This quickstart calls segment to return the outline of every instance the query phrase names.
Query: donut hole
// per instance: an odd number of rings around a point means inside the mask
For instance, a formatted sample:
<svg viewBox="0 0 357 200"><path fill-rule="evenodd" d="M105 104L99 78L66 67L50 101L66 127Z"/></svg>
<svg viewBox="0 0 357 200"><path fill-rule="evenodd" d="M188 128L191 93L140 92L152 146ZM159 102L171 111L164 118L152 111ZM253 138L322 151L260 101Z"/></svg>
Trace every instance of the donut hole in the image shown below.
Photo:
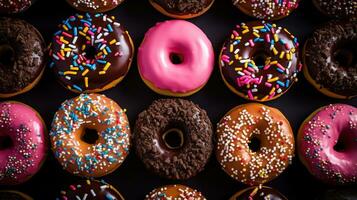
<svg viewBox="0 0 357 200"><path fill-rule="evenodd" d="M252 152L258 152L261 148L261 143L260 139L254 136L250 139L250 140L248 144L249 148Z"/></svg>
<svg viewBox="0 0 357 200"><path fill-rule="evenodd" d="M11 46L7 45L1 45L0 48L0 64L6 66L12 66L15 59L15 52L13 48Z"/></svg>
<svg viewBox="0 0 357 200"><path fill-rule="evenodd" d="M351 67L356 66L357 62L357 57L356 59L357 51L357 40L352 40L354 41L343 41L337 44L333 52L333 60L337 63L342 67L347 68Z"/></svg>
<svg viewBox="0 0 357 200"><path fill-rule="evenodd" d="M10 148L13 146L13 143L10 137L8 136L0 136L0 150L2 150Z"/></svg>
<svg viewBox="0 0 357 200"><path fill-rule="evenodd" d="M265 66L267 63L268 59L270 56L270 54L264 51L258 51L254 53L253 54L252 59L254 62L256 66Z"/></svg>
<svg viewBox="0 0 357 200"><path fill-rule="evenodd" d="M83 132L83 134L81 138L82 141L88 144L95 144L99 138L98 132L96 130L88 128L85 128Z"/></svg>
<svg viewBox="0 0 357 200"><path fill-rule="evenodd" d="M97 49L93 46L88 46L85 50L85 57L88 59L92 60L96 58L97 53Z"/></svg>
<svg viewBox="0 0 357 200"><path fill-rule="evenodd" d="M169 149L173 149L173 150L181 148L184 144L184 136L183 132L179 129L175 128L171 128L164 132L162 136L162 140L164 141L165 146Z"/></svg>
<svg viewBox="0 0 357 200"><path fill-rule="evenodd" d="M336 143L333 148L334 148L335 151L339 152L343 152L349 149L349 142L350 142L348 137L346 136L350 134L351 133L346 132L342 132L339 137Z"/></svg>
<svg viewBox="0 0 357 200"><path fill-rule="evenodd" d="M169 57L172 64L182 64L184 62L184 58L182 54L173 52L171 53L170 53Z"/></svg>

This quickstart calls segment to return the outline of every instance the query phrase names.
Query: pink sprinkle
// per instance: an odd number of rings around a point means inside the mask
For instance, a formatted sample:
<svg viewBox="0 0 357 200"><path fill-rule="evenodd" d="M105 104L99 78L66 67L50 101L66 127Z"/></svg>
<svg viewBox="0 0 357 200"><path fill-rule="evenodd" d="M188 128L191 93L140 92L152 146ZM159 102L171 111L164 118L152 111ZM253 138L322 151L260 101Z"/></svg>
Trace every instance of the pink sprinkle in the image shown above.
<svg viewBox="0 0 357 200"><path fill-rule="evenodd" d="M269 69L271 65L267 65L262 69L264 70L268 70Z"/></svg>
<svg viewBox="0 0 357 200"><path fill-rule="evenodd" d="M72 35L66 32L62 32L63 35L68 37L70 38L74 37Z"/></svg>
<svg viewBox="0 0 357 200"><path fill-rule="evenodd" d="M250 38L249 42L252 48L253 47L255 46L253 40L251 39Z"/></svg>
<svg viewBox="0 0 357 200"><path fill-rule="evenodd" d="M242 86L240 82L240 79L238 78L236 78L237 84L240 88Z"/></svg>
<svg viewBox="0 0 357 200"><path fill-rule="evenodd" d="M258 84L261 84L262 82L263 76L260 76Z"/></svg>
<svg viewBox="0 0 357 200"><path fill-rule="evenodd" d="M249 99L253 100L254 98L252 93L251 90L248 90L248 95Z"/></svg>
<svg viewBox="0 0 357 200"><path fill-rule="evenodd" d="M244 69L243 72L244 73L248 75L251 75L251 72L247 71L249 70Z"/></svg>
<svg viewBox="0 0 357 200"><path fill-rule="evenodd" d="M266 42L270 43L270 34L266 34Z"/></svg>
<svg viewBox="0 0 357 200"><path fill-rule="evenodd" d="M272 84L267 82L265 82L265 86L270 87L272 87Z"/></svg>
<svg viewBox="0 0 357 200"><path fill-rule="evenodd" d="M233 30L233 34L235 37L239 36L238 32L235 30Z"/></svg>
<svg viewBox="0 0 357 200"><path fill-rule="evenodd" d="M290 49L290 45L287 43L285 43L285 48L289 50Z"/></svg>
<svg viewBox="0 0 357 200"><path fill-rule="evenodd" d="M74 191L76 190L75 186L71 185L70 184L69 188Z"/></svg>
<svg viewBox="0 0 357 200"><path fill-rule="evenodd" d="M273 92L269 97L269 98L273 98L275 96L275 92Z"/></svg>
<svg viewBox="0 0 357 200"><path fill-rule="evenodd" d="M100 33L102 29L102 27L98 27L97 32L98 33Z"/></svg>
<svg viewBox="0 0 357 200"><path fill-rule="evenodd" d="M276 66L281 69L284 70L286 69L279 63L277 63Z"/></svg>

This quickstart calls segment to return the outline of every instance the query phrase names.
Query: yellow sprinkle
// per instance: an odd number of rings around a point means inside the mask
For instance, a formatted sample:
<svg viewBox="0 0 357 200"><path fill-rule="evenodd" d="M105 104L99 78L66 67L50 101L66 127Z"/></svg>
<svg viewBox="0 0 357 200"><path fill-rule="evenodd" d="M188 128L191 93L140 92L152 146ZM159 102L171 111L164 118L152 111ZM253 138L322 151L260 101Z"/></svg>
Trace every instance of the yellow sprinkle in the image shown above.
<svg viewBox="0 0 357 200"><path fill-rule="evenodd" d="M278 52L274 46L272 49L272 50L275 56L276 54L277 56Z"/></svg>
<svg viewBox="0 0 357 200"><path fill-rule="evenodd" d="M81 19L83 18L83 15L77 15L78 18Z"/></svg>
<svg viewBox="0 0 357 200"><path fill-rule="evenodd" d="M277 34L274 34L274 41L277 42L278 42L279 38Z"/></svg>
<svg viewBox="0 0 357 200"><path fill-rule="evenodd" d="M78 67L74 67L72 64L70 67L71 70L78 71L80 69Z"/></svg>
<svg viewBox="0 0 357 200"><path fill-rule="evenodd" d="M296 49L294 48L292 48L289 50L293 53L297 52L296 51Z"/></svg>
<svg viewBox="0 0 357 200"><path fill-rule="evenodd" d="M235 36L232 34L231 35L231 39L234 39Z"/></svg>
<svg viewBox="0 0 357 200"><path fill-rule="evenodd" d="M86 36L86 34L81 31L79 31L79 34L83 36Z"/></svg>
<svg viewBox="0 0 357 200"><path fill-rule="evenodd" d="M239 54L235 54L235 59L238 60L240 59Z"/></svg>
<svg viewBox="0 0 357 200"><path fill-rule="evenodd" d="M260 35L258 33L254 32L253 31L253 35L254 35L259 38L260 38Z"/></svg>
<svg viewBox="0 0 357 200"><path fill-rule="evenodd" d="M275 92L275 87L273 87L269 94L271 95L271 94Z"/></svg>
<svg viewBox="0 0 357 200"><path fill-rule="evenodd" d="M65 70L64 75L77 75L77 72L73 71L66 71Z"/></svg>
<svg viewBox="0 0 357 200"><path fill-rule="evenodd" d="M248 66L248 62L245 62L244 64L244 68L247 68Z"/></svg>
<svg viewBox="0 0 357 200"><path fill-rule="evenodd" d="M263 29L265 27L263 26L257 26L253 27L253 29Z"/></svg>
<svg viewBox="0 0 357 200"><path fill-rule="evenodd" d="M233 44L231 44L230 47L230 52L233 52Z"/></svg>
<svg viewBox="0 0 357 200"><path fill-rule="evenodd" d="M107 49L103 49L103 53L106 55L108 55L107 51L105 50Z"/></svg>
<svg viewBox="0 0 357 200"><path fill-rule="evenodd" d="M269 79L268 82L274 82L278 80L280 78L278 77L274 77L276 78Z"/></svg>
<svg viewBox="0 0 357 200"><path fill-rule="evenodd" d="M96 55L99 57L104 53L102 52L100 52Z"/></svg>
<svg viewBox="0 0 357 200"><path fill-rule="evenodd" d="M270 62L270 65L275 65L279 62L275 61Z"/></svg>
<svg viewBox="0 0 357 200"><path fill-rule="evenodd" d="M233 61L231 61L230 60L229 65L231 65L235 62Z"/></svg>
<svg viewBox="0 0 357 200"><path fill-rule="evenodd" d="M67 87L70 91L72 89L70 85L67 85Z"/></svg>
<svg viewBox="0 0 357 200"><path fill-rule="evenodd" d="M85 69L82 74L82 76L85 76L89 71L89 69Z"/></svg>
<svg viewBox="0 0 357 200"><path fill-rule="evenodd" d="M291 60L291 55L292 57L291 52L288 53L286 53L286 58L287 60Z"/></svg>
<svg viewBox="0 0 357 200"><path fill-rule="evenodd" d="M87 45L83 44L81 49L82 49L83 52L86 48L86 46Z"/></svg>
<svg viewBox="0 0 357 200"><path fill-rule="evenodd" d="M84 79L85 83L85 87L88 88L88 77L85 77Z"/></svg>
<svg viewBox="0 0 357 200"><path fill-rule="evenodd" d="M245 34L249 32L249 29L246 29L242 31L242 34Z"/></svg>
<svg viewBox="0 0 357 200"><path fill-rule="evenodd" d="M242 68L235 68L235 71L242 71Z"/></svg>
<svg viewBox="0 0 357 200"><path fill-rule="evenodd" d="M285 28L284 27L284 31L290 35L292 34Z"/></svg>
<svg viewBox="0 0 357 200"><path fill-rule="evenodd" d="M60 50L61 55L64 57L65 57L65 54L63 50Z"/></svg>
<svg viewBox="0 0 357 200"><path fill-rule="evenodd" d="M67 26L65 25L62 26L63 28L64 29L67 31L69 30Z"/></svg>
<svg viewBox="0 0 357 200"><path fill-rule="evenodd" d="M67 52L71 51L71 48L65 48L63 49L66 53Z"/></svg>
<svg viewBox="0 0 357 200"><path fill-rule="evenodd" d="M103 71L100 71L99 74L101 75L103 75L107 72Z"/></svg>
<svg viewBox="0 0 357 200"><path fill-rule="evenodd" d="M111 63L107 62L104 68L103 69L104 71L108 71L107 70L111 65Z"/></svg>
<svg viewBox="0 0 357 200"><path fill-rule="evenodd" d="M83 30L84 33L88 33L87 32L89 28L87 27L86 26Z"/></svg>
<svg viewBox="0 0 357 200"><path fill-rule="evenodd" d="M117 41L118 40L114 39L109 43L111 45L116 43Z"/></svg>
<svg viewBox="0 0 357 200"><path fill-rule="evenodd" d="M88 36L86 36L86 39L89 41L91 41L91 38Z"/></svg>
<svg viewBox="0 0 357 200"><path fill-rule="evenodd" d="M241 27L244 29L248 29L248 26L244 25Z"/></svg>
<svg viewBox="0 0 357 200"><path fill-rule="evenodd" d="M60 39L60 41L66 44L68 44L70 43L61 36Z"/></svg>
<svg viewBox="0 0 357 200"><path fill-rule="evenodd" d="M86 183L89 185L91 184L90 180L87 179Z"/></svg>
<svg viewBox="0 0 357 200"><path fill-rule="evenodd" d="M285 52L283 50L280 54L279 58L282 59L283 59L283 58L285 54Z"/></svg>

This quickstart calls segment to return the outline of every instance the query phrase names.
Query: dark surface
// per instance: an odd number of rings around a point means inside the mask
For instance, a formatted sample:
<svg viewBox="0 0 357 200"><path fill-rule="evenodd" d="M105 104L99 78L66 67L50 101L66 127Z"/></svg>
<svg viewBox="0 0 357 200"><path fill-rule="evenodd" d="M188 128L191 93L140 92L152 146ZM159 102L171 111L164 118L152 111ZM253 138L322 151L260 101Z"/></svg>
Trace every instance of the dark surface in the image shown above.
<svg viewBox="0 0 357 200"><path fill-rule="evenodd" d="M118 188L126 199L142 199L154 188L164 184L177 183L186 184L199 190L209 199L227 199L239 190L247 187L232 179L221 170L214 156L204 171L188 181L172 181L161 178L147 171L141 162L132 151L128 158L118 170L103 178L114 186ZM296 134L300 124L310 113L321 106L332 103L347 103L357 106L357 100L336 100L325 96L316 91L300 74L300 81L296 84L282 97L266 104L280 109L287 116ZM213 43L217 56L221 46L235 24L253 19L244 15L231 5L231 0L216 0L215 4L206 14L191 21L203 29ZM127 76L120 85L104 93L119 103L122 107L127 108L130 121L133 127L137 114L150 105L153 100L161 97L150 90L141 80L138 73L135 61ZM68 91L58 84L50 70L47 70L39 84L29 92L12 99L29 104L39 111L49 127L53 116L60 104L66 99L77 95ZM79 178L66 173L54 159L51 152L46 163L38 174L25 184L14 187L1 187L21 190L37 199L54 199L60 190ZM214 125L219 121L222 116L234 106L248 102L234 94L225 86L219 74L217 63L213 75L206 86L198 93L188 98L206 109ZM169 19L152 8L147 0L128 0L109 14L114 14L122 24L126 26L134 40L136 50L147 30L157 22ZM329 187L315 180L295 157L292 164L283 174L273 181L266 184L279 190L290 199L312 199ZM23 14L17 16L27 20L38 28L48 43L57 28L57 24L75 12L64 0L38 0L35 5ZM328 20L316 11L309 0L304 0L299 8L289 17L277 22L280 25L284 25L299 38L301 44L316 26Z"/></svg>

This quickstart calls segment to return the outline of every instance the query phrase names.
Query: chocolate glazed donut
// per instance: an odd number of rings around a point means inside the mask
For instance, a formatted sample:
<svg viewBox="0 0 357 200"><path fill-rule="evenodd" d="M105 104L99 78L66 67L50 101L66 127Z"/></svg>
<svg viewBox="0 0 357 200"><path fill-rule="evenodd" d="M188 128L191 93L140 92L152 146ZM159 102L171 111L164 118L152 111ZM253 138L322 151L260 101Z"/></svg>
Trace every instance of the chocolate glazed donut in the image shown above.
<svg viewBox="0 0 357 200"><path fill-rule="evenodd" d="M347 22L345 21L332 21L321 27L314 32L310 39L308 39L305 45L303 54L304 68L304 74L308 81L324 94L331 97L338 98L351 98L357 95L357 25L356 21Z"/></svg>
<svg viewBox="0 0 357 200"><path fill-rule="evenodd" d="M28 9L36 0L1 0L0 3L0 13L9 14L14 14L22 12Z"/></svg>
<svg viewBox="0 0 357 200"><path fill-rule="evenodd" d="M22 20L7 18L0 18L0 97L10 97L30 90L40 79L45 67L44 54L45 56L45 43L41 35L35 27Z"/></svg>
<svg viewBox="0 0 357 200"><path fill-rule="evenodd" d="M208 10L212 5L214 2L214 0L149 0L155 9L167 16L176 18L185 19L196 17L202 14Z"/></svg>
<svg viewBox="0 0 357 200"><path fill-rule="evenodd" d="M171 179L187 179L194 176L201 171L202 171L212 152L213 146L213 134L212 125L205 111L195 104L189 101L181 99L162 99L154 101L152 105L146 110L139 114L134 131L134 141L136 148L136 152L138 156L143 162L146 168L161 176Z"/></svg>
<svg viewBox="0 0 357 200"><path fill-rule="evenodd" d="M231 200L287 200L287 198L283 196L280 192L272 188L264 186L253 186L255 187L250 187L245 189L238 192L229 199Z"/></svg>

